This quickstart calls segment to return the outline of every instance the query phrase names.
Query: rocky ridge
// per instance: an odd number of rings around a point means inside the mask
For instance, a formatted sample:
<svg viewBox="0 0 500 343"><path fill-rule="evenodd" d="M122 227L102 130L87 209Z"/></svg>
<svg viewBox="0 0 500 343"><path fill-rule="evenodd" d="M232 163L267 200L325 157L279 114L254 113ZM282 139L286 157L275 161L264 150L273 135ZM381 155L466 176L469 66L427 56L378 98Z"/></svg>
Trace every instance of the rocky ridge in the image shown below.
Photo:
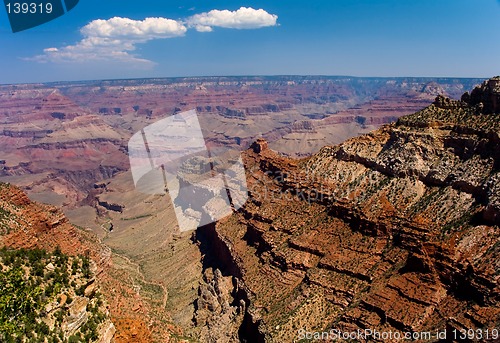
<svg viewBox="0 0 500 343"><path fill-rule="evenodd" d="M246 315L239 329L239 339L243 341L281 342L298 340L299 330L328 331L333 328L345 332L368 329L389 332L413 332L447 330L448 341L453 341L453 330L474 329L498 329L500 322L500 281L499 209L498 196L500 188L500 114L498 110L498 78L486 82L458 101L438 97L432 105L369 134L351 139L337 146L325 147L312 157L301 160L285 159L267 147L267 142L260 140L244 156L251 199L234 215L206 228L201 244L213 245L219 269L237 279L233 291L246 306ZM370 336L360 341L382 341ZM495 341L491 338L476 341Z"/></svg>
<svg viewBox="0 0 500 343"><path fill-rule="evenodd" d="M95 294L101 293L107 304L105 309L108 313L105 322L99 326L97 341L101 343L108 342L150 342L154 339L160 341L169 340L173 342L179 341L171 337L173 333L180 332L179 328L167 323L160 323L150 314L153 310L149 302L136 289L136 285L131 281L133 277L129 265L107 247L90 231L72 226L62 212L54 206L40 204L33 202L19 188L0 182L0 246L12 249L43 249L49 252L58 250L76 260L78 255L89 259L93 278L82 287L80 280L74 280L81 290L81 294L67 293L73 298L70 304L62 301L52 304L49 310L55 312L62 308L68 315L61 325L68 338L84 326L90 316L89 311L96 306ZM164 312L162 318L169 317ZM47 268L52 268L49 263Z"/></svg>
<svg viewBox="0 0 500 343"><path fill-rule="evenodd" d="M70 225L62 213L54 207L39 205L31 202L25 194L15 187L0 182L0 246L10 249L3 251L2 272L15 272L16 264L11 267L6 261L13 258L24 263L23 269L27 271L29 276L23 284L28 285L33 282L33 276L42 276L44 281L38 280L37 288L43 291L44 297L35 301L33 308L43 306L42 310L31 310L39 314L41 325L47 324L45 334L59 330L64 339L81 337L85 334L86 339L98 342L112 342L115 331L115 327L110 318L109 311L98 291L99 277L109 266L110 253L88 234L82 233ZM2 338L9 340L6 332L2 332ZM22 339L33 337L27 333ZM29 255L29 260L23 261Z"/></svg>

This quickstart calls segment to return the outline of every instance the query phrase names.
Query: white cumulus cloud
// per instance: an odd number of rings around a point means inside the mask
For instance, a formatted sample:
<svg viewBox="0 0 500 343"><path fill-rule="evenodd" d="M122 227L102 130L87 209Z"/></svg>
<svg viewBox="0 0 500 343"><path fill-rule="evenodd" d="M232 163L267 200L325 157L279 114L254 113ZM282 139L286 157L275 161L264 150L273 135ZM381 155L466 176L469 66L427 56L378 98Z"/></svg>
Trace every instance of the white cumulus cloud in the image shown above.
<svg viewBox="0 0 500 343"><path fill-rule="evenodd" d="M192 27L201 32L211 32L213 27L217 27L237 29L253 29L278 25L277 24L278 15L271 14L262 9L255 9L248 7L242 7L236 11L222 10L213 10L199 14L194 15L186 20L187 24Z"/></svg>
<svg viewBox="0 0 500 343"><path fill-rule="evenodd" d="M50 47L43 50L43 54L26 59L41 62L76 62L101 61L126 62L137 66L146 67L154 65L152 61L138 57L134 52L137 45L155 39L161 39L185 36L189 27L201 32L211 32L213 27L219 27L237 29L254 29L277 25L277 16L269 13L262 9L256 9L242 7L236 11L222 10L214 10L194 15L182 21L159 17L152 17L141 20L135 20L127 18L117 17L105 20L101 19L93 20L79 30L83 38L75 44L61 47Z"/></svg>
<svg viewBox="0 0 500 343"><path fill-rule="evenodd" d="M160 17L154 18L147 18L141 21L137 20L133 20L128 18L115 17L108 20L102 20L100 19L92 21L81 29L81 33L85 36L90 37L119 38L141 40L147 40L157 38L170 38L184 35L187 30L183 24L175 20Z"/></svg>
<svg viewBox="0 0 500 343"><path fill-rule="evenodd" d="M151 61L137 57L129 52L136 50L136 44L146 42L153 39L169 38L183 36L187 30L186 26L180 22L171 19L163 18L147 18L143 20L134 20L127 18L116 17L106 20L97 19L83 27L80 32L84 38L78 43L59 48L53 47L44 49L44 54L36 56L30 59L42 62L70 62L103 61L109 60L123 62L132 62L144 65L153 64Z"/></svg>

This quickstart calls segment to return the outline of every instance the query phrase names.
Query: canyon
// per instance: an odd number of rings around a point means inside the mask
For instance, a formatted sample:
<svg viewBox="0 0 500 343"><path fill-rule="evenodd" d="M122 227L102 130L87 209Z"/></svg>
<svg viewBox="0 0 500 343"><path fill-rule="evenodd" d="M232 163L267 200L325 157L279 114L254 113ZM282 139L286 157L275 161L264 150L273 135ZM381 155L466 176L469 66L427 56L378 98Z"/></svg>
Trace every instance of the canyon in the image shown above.
<svg viewBox="0 0 500 343"><path fill-rule="evenodd" d="M297 342L299 330L327 331L333 328L346 332L369 328L381 331L425 331L500 328L499 254L500 182L500 80L399 78L291 77L247 77L128 80L1 86L0 180L20 186L34 200L61 206L69 219L52 207L63 226L48 226L47 242L82 235L90 237L67 247L88 246L102 268L104 295L108 296L116 341L136 341L267 342ZM167 115L195 108L208 143L239 149L245 166L249 198L243 207L232 215L192 232L180 232L168 194L144 195L135 188L128 164L127 143L133 133ZM9 190L27 204L32 202L16 189ZM35 214L33 222L54 223ZM26 237L9 244L32 241Z"/></svg>
<svg viewBox="0 0 500 343"><path fill-rule="evenodd" d="M34 199L71 209L88 205L92 206L93 196L89 196L95 183L128 170L127 143L131 136L142 128L179 111L196 109L207 142L242 150L246 149L258 137L266 138L273 149L291 157L306 157L317 151L324 145L337 144L353 136L370 131L403 115L413 113L430 104L439 93L456 99L466 90L480 83L481 79L425 78L369 78L302 76L278 76L274 77L216 77L95 81L37 84L0 85L0 180L21 186Z"/></svg>

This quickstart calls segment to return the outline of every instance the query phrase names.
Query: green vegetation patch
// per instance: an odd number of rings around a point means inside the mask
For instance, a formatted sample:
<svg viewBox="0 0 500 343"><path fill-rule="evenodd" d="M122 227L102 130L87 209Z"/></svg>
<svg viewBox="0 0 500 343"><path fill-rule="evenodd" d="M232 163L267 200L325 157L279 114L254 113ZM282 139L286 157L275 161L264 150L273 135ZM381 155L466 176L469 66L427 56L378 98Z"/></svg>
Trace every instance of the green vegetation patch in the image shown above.
<svg viewBox="0 0 500 343"><path fill-rule="evenodd" d="M107 315L101 310L103 302L99 293L90 296L86 309L89 318L73 333L67 337L68 333L63 330L63 323L69 315L69 309L75 298L83 295L91 277L90 262L89 257L81 256L74 257L63 254L58 247L53 253L38 249L30 250L23 249L13 250L3 247L0 251L0 342L92 342L98 339L98 325L105 321Z"/></svg>

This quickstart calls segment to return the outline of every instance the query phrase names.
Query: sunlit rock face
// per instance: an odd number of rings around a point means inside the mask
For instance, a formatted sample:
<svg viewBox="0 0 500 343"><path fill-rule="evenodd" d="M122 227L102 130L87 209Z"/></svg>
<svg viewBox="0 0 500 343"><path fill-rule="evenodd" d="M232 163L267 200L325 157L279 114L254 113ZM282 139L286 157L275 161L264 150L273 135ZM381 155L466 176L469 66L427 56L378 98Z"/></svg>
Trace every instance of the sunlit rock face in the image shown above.
<svg viewBox="0 0 500 343"><path fill-rule="evenodd" d="M219 257L238 279L250 317L242 326L241 335L252 340L277 342L297 339L301 328L306 330L331 328L350 333L368 328L382 332L405 332L497 328L500 321L500 249L498 245L500 214L499 198L500 190L500 118L495 112L498 81L495 77L472 91L470 98L458 102L440 96L431 106L363 136L353 138L339 145L325 147L310 158L295 160L282 157L259 140L244 154L250 195L246 205L234 216L207 229L218 242ZM472 99L482 99L483 107L478 112L478 102ZM372 337L366 337L365 342L377 341Z"/></svg>

